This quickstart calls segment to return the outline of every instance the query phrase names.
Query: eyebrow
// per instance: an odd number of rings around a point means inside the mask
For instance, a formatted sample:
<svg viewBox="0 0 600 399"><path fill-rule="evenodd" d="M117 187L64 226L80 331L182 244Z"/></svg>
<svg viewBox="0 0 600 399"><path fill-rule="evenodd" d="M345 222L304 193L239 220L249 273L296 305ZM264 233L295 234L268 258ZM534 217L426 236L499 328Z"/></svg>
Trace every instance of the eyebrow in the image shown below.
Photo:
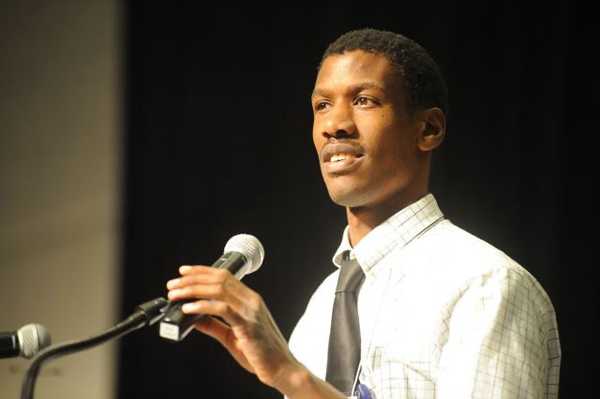
<svg viewBox="0 0 600 399"><path fill-rule="evenodd" d="M355 93L363 90L370 89L376 89L385 92L384 88L376 82L370 81L365 81L352 85L347 88L347 92ZM328 90L324 89L315 88L312 93L311 98L313 98L316 96L321 96L326 97L329 92Z"/></svg>

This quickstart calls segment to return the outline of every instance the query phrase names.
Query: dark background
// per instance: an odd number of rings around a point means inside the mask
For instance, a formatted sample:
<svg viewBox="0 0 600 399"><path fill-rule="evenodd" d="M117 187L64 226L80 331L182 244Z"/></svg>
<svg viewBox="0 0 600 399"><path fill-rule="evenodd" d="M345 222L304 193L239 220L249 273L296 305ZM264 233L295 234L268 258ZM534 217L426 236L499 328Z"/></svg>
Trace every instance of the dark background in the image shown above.
<svg viewBox="0 0 600 399"><path fill-rule="evenodd" d="M164 286L182 264L211 263L222 253L225 242L241 231L257 235L267 251L262 270L244 279L248 285L262 294L285 336L290 334L311 293L332 269L330 260L345 225L344 210L331 203L321 180L311 137L312 115L309 99L321 54L328 44L347 30L364 27L392 30L415 39L430 51L442 68L449 86L451 107L447 140L435 156L431 188L446 215L455 223L508 253L540 280L556 306L562 344L561 398L572 397L593 378L595 325L600 317L592 233L594 170L596 68L589 62L597 48L595 30L584 9L574 5L544 3L544 7L476 2L468 5L403 3L387 8L364 3L336 8L212 8L195 3L129 2L126 11L126 112L123 271L123 317L144 300L166 294ZM119 398L192 397L274 398L281 397L238 366L219 344L198 333L176 345L160 338L154 328L125 337L120 344Z"/></svg>

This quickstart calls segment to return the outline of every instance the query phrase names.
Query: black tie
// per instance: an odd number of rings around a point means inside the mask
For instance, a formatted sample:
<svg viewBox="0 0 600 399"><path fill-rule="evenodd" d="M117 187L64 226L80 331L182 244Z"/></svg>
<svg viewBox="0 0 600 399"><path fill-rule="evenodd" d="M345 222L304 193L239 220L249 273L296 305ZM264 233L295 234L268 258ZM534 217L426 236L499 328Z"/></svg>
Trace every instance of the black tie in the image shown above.
<svg viewBox="0 0 600 399"><path fill-rule="evenodd" d="M337 285L332 316L331 330L329 340L326 381L348 396L352 395L351 390L360 360L360 332L357 308L357 296L360 285L364 279L364 273L356 260L349 260L346 252L342 263Z"/></svg>

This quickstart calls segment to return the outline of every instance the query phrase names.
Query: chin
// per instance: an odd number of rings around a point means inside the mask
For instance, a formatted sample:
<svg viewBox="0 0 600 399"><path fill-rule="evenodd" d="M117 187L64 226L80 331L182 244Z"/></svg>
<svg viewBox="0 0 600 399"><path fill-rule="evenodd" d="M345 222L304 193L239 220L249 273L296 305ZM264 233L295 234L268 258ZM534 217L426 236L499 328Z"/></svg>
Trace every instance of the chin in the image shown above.
<svg viewBox="0 0 600 399"><path fill-rule="evenodd" d="M327 190L332 202L340 206L347 207L355 207L363 205L368 201L368 185L366 188L364 184L356 184L360 183L355 180L346 176L341 176L330 179L324 179Z"/></svg>
<svg viewBox="0 0 600 399"><path fill-rule="evenodd" d="M339 190L330 190L329 195L332 201L336 204L340 206L347 207L357 207L365 205L367 201L366 200L363 195L355 191Z"/></svg>

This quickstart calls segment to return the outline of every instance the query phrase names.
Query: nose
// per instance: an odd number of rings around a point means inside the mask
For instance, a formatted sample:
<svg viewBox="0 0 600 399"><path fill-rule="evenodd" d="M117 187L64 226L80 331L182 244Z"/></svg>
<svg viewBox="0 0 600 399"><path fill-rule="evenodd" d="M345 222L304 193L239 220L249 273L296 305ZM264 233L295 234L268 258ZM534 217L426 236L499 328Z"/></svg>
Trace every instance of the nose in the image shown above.
<svg viewBox="0 0 600 399"><path fill-rule="evenodd" d="M323 116L322 125L322 135L327 139L331 138L350 137L355 135L357 131L351 106L340 104L339 105L331 107L329 111Z"/></svg>

